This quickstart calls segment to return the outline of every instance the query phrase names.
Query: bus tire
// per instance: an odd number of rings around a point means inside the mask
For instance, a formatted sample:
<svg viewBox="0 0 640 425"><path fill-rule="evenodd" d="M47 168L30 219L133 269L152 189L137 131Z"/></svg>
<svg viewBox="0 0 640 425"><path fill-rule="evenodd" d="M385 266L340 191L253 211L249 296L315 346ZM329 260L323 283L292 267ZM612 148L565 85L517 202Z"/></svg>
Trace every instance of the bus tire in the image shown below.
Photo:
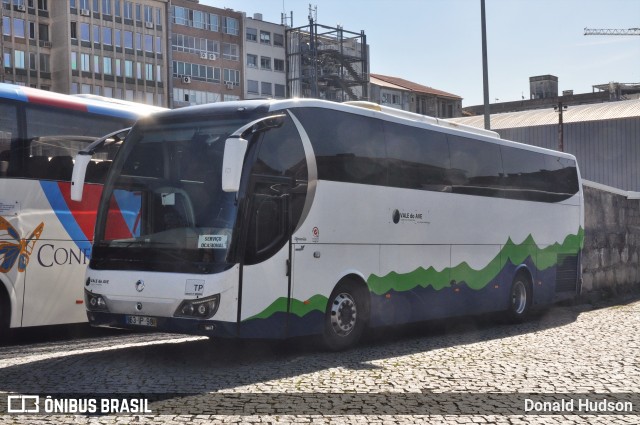
<svg viewBox="0 0 640 425"><path fill-rule="evenodd" d="M326 348L333 351L339 351L351 347L357 343L367 325L369 314L369 296L367 287L363 284L358 284L351 280L344 280L338 284L332 293L329 299L325 317L323 340Z"/></svg>
<svg viewBox="0 0 640 425"><path fill-rule="evenodd" d="M531 310L532 300L532 293L531 280L527 274L521 272L517 274L512 283L509 298L509 305L507 317L511 323L521 323L527 319Z"/></svg>

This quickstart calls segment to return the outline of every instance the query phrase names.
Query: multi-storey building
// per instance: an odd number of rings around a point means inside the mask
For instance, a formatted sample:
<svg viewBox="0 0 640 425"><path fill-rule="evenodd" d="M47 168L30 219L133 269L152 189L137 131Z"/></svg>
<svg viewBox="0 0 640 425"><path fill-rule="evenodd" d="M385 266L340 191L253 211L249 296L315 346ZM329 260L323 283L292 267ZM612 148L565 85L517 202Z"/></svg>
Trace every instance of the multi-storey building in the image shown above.
<svg viewBox="0 0 640 425"><path fill-rule="evenodd" d="M2 12L0 48L2 52L2 66L0 66L0 82L4 81L26 85L38 88L51 89L53 85L51 60L53 51L51 39L52 31L52 21L49 9L53 2L45 0L2 0Z"/></svg>
<svg viewBox="0 0 640 425"><path fill-rule="evenodd" d="M177 107L198 104L241 99L243 93L242 66L243 48L242 50L243 20L242 13L227 9L221 9L199 4L197 0L173 0L171 4L170 17L171 39L171 91L169 107Z"/></svg>
<svg viewBox="0 0 640 425"><path fill-rule="evenodd" d="M370 101L399 109L435 117L444 118L460 117L462 114L462 98L456 95L406 80L401 78L372 73L370 76Z"/></svg>
<svg viewBox="0 0 640 425"><path fill-rule="evenodd" d="M4 75L0 75L0 80L66 93L93 94L163 106L167 105L166 71L167 63L165 49L167 36L166 15L167 0L3 0L3 66Z"/></svg>
<svg viewBox="0 0 640 425"><path fill-rule="evenodd" d="M251 18L245 17L244 22L245 31L244 44L246 53L245 57L244 94L244 99L267 98L283 98L287 97L286 88L286 80L285 63L286 59L285 46L285 25L263 21L261 14L257 13Z"/></svg>

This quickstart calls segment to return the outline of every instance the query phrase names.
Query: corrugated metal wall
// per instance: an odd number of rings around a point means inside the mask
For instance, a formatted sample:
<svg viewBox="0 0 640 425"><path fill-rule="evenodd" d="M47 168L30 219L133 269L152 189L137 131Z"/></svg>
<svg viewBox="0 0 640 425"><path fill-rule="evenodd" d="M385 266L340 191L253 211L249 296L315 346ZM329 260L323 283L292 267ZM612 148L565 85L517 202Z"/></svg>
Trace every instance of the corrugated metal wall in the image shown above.
<svg viewBox="0 0 640 425"><path fill-rule="evenodd" d="M576 156L583 178L627 191L640 191L640 117L564 123L564 150ZM556 150L558 149L558 124L527 127L521 127L496 130L502 138Z"/></svg>

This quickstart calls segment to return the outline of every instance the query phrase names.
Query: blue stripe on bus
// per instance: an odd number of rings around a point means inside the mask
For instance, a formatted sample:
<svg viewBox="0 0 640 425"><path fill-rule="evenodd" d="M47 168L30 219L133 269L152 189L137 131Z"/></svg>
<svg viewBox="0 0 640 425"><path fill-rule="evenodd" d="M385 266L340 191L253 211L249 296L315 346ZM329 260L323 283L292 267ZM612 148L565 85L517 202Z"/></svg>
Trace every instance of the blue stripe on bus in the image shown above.
<svg viewBox="0 0 640 425"><path fill-rule="evenodd" d="M28 102L28 97L24 92L19 86L15 86L8 84L0 84L0 97L19 101L24 102Z"/></svg>
<svg viewBox="0 0 640 425"><path fill-rule="evenodd" d="M118 108L111 105L107 106L98 105L90 104L86 104L87 112L101 115L105 115L115 117L136 120L140 115L136 113L129 110L118 109Z"/></svg>
<svg viewBox="0 0 640 425"><path fill-rule="evenodd" d="M87 239L82 230L76 221L71 211L65 201L57 182L51 181L40 181L40 184L50 204L58 219L70 237L81 250L86 253L89 253L91 249L91 244Z"/></svg>

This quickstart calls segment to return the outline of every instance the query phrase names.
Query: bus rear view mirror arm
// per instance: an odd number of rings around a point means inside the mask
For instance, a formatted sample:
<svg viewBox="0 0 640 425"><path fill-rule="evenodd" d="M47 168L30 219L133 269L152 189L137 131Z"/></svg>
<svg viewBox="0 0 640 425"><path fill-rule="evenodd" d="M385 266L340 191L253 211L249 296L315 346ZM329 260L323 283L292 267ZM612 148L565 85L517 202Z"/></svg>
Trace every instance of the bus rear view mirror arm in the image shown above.
<svg viewBox="0 0 640 425"><path fill-rule="evenodd" d="M251 136L275 128L281 127L284 122L284 114L274 116L264 117L254 121L244 126L239 129L226 139L225 144L222 168L222 188L224 192L238 192L241 178L244 160L248 147Z"/></svg>
<svg viewBox="0 0 640 425"><path fill-rule="evenodd" d="M79 202L82 200L84 183L87 167L91 160L92 154L84 152L79 152L75 158L74 165L72 173L71 188L71 200Z"/></svg>
<svg viewBox="0 0 640 425"><path fill-rule="evenodd" d="M86 171L89 164L94 153L109 140L120 141L124 139L130 130L130 128L125 128L109 134L103 137L98 139L82 150L75 157L71 183L71 199L78 202L82 201L84 182L85 184Z"/></svg>

